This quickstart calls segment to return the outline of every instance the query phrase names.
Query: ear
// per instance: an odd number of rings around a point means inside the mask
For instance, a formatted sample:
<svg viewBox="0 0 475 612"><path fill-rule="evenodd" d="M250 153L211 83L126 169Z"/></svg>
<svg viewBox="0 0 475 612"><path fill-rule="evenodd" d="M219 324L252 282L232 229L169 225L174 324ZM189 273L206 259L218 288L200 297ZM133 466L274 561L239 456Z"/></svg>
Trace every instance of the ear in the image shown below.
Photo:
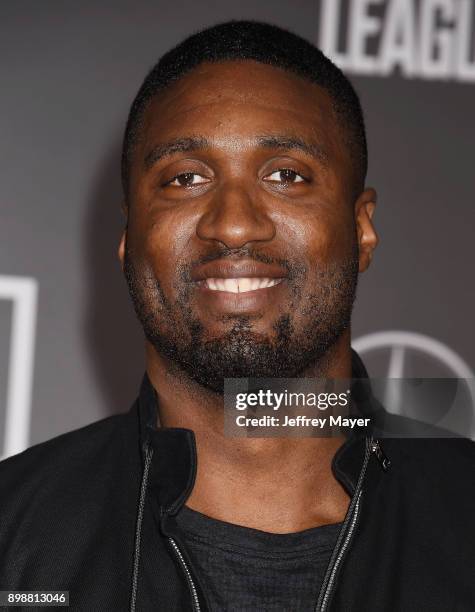
<svg viewBox="0 0 475 612"><path fill-rule="evenodd" d="M359 249L359 272L364 272L369 266L373 256L374 251L379 241L378 236L373 225L372 219L376 205L377 194L373 188L366 188L359 196L355 204L355 216Z"/></svg>

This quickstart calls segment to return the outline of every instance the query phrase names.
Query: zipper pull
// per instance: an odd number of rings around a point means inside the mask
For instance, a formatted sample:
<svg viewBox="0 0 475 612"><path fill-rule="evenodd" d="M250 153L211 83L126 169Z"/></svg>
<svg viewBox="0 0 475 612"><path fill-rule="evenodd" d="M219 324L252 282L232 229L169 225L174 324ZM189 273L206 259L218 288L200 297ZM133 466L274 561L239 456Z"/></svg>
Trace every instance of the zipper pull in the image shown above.
<svg viewBox="0 0 475 612"><path fill-rule="evenodd" d="M391 462L384 452L378 440L372 440L370 444L371 444L371 452L374 453L384 472L387 472L391 466Z"/></svg>

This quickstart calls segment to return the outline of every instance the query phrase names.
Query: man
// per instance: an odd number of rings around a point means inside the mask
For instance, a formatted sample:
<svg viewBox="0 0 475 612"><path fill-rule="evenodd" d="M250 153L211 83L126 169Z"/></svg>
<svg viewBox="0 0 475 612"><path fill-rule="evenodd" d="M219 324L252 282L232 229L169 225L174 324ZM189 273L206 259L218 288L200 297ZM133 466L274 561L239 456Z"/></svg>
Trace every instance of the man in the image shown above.
<svg viewBox="0 0 475 612"><path fill-rule="evenodd" d="M320 51L299 37L267 24L234 21L202 31L165 55L147 77L132 106L125 134L122 167L127 222L118 253L146 339L147 372L137 401L128 414L110 418L35 447L1 464L0 590L68 590L73 610L249 610L466 611L475 609L473 579L473 490L470 485L475 455L469 440L378 440L369 435L293 438L228 437L224 434L223 385L226 378L248 377L357 379L367 377L363 363L351 349L350 322L358 274L368 268L378 241L372 222L377 193L365 185L367 157L364 124L358 99L348 80Z"/></svg>

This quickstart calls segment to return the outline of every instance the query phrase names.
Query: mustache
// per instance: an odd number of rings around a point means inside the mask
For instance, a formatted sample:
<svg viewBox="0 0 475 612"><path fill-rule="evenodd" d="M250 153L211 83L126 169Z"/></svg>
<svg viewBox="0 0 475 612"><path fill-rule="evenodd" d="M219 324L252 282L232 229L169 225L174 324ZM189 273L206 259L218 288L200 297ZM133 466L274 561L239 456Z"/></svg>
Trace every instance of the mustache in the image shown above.
<svg viewBox="0 0 475 612"><path fill-rule="evenodd" d="M211 251L189 262L181 264L178 268L178 276L183 282L187 283L192 280L191 274L193 269L198 266L213 261L227 259L237 261L241 259L252 260L269 265L276 264L280 266L286 270L289 280L304 276L307 272L307 266L302 262L292 261L285 257L281 258L269 255L258 250L250 247L228 248L223 245L222 247L217 246Z"/></svg>

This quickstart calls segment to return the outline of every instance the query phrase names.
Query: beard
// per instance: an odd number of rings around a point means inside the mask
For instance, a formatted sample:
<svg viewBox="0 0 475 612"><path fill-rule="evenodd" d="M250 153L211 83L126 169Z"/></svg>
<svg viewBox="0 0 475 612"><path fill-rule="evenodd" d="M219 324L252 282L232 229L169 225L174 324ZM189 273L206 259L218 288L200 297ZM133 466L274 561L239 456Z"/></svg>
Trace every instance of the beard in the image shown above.
<svg viewBox="0 0 475 612"><path fill-rule="evenodd" d="M224 394L224 378L299 378L311 367L317 367L322 376L324 359L330 349L349 326L357 288L359 257L356 236L349 253L343 260L319 266L313 273L312 290L304 295L303 289L308 276L308 269L299 262L288 259L272 259L250 249L222 249L195 262L178 266L175 287L177 296L173 303L167 299L159 282L149 264L137 261L126 245L124 264L124 272L135 311L147 338L158 354L169 359L193 380L213 393ZM268 263L277 263L288 271L287 280L291 295L288 311L280 314L272 327L272 334L264 335L253 330L253 317L225 315L221 319L230 323L229 329L219 337L207 338L205 328L192 309L192 297L191 268L198 263L223 258L232 254Z"/></svg>

